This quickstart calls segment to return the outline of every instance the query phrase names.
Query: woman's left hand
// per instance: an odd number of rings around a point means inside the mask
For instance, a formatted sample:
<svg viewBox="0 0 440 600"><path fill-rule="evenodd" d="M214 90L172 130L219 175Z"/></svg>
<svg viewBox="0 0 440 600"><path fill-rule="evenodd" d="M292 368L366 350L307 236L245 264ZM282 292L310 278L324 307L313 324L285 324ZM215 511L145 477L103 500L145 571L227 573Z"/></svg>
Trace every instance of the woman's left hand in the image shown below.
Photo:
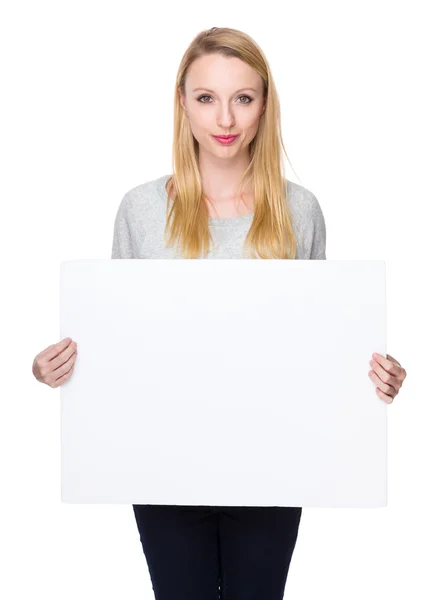
<svg viewBox="0 0 440 600"><path fill-rule="evenodd" d="M368 374L371 380L377 384L376 392L382 400L388 404L392 403L394 398L398 393L407 374L405 369L401 367L400 363L391 356L387 354L385 359L382 355L374 353L373 358L369 363L372 369Z"/></svg>

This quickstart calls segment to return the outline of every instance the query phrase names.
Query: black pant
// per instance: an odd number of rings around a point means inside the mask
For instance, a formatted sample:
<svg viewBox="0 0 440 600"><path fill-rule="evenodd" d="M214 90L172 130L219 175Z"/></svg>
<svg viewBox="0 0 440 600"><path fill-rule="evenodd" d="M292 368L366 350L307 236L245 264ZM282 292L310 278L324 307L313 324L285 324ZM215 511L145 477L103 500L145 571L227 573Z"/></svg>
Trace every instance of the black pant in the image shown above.
<svg viewBox="0 0 440 600"><path fill-rule="evenodd" d="M296 542L302 511L302 507L235 507L156 505L133 505L134 512L156 600L282 600L291 559Z"/></svg>

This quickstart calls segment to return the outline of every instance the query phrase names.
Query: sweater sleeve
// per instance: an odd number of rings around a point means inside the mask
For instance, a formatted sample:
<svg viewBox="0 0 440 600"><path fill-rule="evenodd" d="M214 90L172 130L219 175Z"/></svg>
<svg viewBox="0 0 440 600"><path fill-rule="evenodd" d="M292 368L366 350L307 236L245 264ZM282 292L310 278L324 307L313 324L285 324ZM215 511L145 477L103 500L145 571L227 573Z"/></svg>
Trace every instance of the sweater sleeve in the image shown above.
<svg viewBox="0 0 440 600"><path fill-rule="evenodd" d="M111 259L130 259L134 258L133 239L128 218L127 193L123 198L118 209L114 223L112 250Z"/></svg>
<svg viewBox="0 0 440 600"><path fill-rule="evenodd" d="M310 257L313 260L326 260L326 228L324 216L322 210L316 197L312 193L312 212L313 232L313 236Z"/></svg>

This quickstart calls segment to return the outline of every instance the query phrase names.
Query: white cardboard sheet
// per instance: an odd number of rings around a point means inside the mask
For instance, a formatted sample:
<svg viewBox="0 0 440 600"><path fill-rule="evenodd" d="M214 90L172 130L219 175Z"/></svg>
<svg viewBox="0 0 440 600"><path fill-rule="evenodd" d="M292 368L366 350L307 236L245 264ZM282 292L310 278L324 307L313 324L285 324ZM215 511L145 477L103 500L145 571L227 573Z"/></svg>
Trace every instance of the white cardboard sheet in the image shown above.
<svg viewBox="0 0 440 600"><path fill-rule="evenodd" d="M225 506L378 507L386 505L387 483L386 458L386 404L379 398L368 374L372 352L386 353L385 261L203 260L68 260L60 264L60 339L70 337L79 344L76 364L70 380L61 386L61 500L68 503L116 503Z"/></svg>

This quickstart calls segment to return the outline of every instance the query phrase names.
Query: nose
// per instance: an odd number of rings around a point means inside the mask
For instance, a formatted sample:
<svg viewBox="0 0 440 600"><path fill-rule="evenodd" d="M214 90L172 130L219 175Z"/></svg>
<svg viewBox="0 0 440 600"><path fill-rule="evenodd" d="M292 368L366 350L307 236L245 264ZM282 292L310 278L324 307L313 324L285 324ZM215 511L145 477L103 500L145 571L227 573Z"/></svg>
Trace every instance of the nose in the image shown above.
<svg viewBox="0 0 440 600"><path fill-rule="evenodd" d="M219 111L217 117L217 127L220 129L229 129L233 127L235 123L235 119L232 111L229 105L227 104L224 106L219 108Z"/></svg>

